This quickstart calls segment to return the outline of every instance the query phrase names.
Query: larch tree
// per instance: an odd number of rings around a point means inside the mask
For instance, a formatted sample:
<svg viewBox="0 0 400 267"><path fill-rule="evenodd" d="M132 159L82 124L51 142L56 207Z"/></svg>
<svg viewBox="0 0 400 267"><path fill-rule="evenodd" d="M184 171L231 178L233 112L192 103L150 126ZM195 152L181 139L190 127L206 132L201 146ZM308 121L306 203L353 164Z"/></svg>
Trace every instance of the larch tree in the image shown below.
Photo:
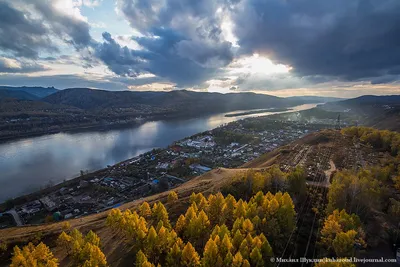
<svg viewBox="0 0 400 267"><path fill-rule="evenodd" d="M178 196L176 192L175 191L171 191L168 195L167 200L168 204L173 204L178 200Z"/></svg>
<svg viewBox="0 0 400 267"><path fill-rule="evenodd" d="M200 266L200 258L198 254L190 242L188 242L182 251L182 255L181 262L183 265L183 266L192 267L196 267Z"/></svg>
<svg viewBox="0 0 400 267"><path fill-rule="evenodd" d="M146 219L150 218L152 214L152 212L149 204L146 201L142 203L139 208L139 215L145 218Z"/></svg>
<svg viewBox="0 0 400 267"><path fill-rule="evenodd" d="M36 267L41 266L54 267L58 267L58 259L55 258L53 254L50 250L45 244L41 242L35 247L31 242L21 250L18 246L14 247L14 252L11 261L10 267Z"/></svg>
<svg viewBox="0 0 400 267"><path fill-rule="evenodd" d="M202 266L207 267L213 267L217 266L218 258L220 257L217 245L213 239L211 237L207 242L204 248L203 256L202 261Z"/></svg>

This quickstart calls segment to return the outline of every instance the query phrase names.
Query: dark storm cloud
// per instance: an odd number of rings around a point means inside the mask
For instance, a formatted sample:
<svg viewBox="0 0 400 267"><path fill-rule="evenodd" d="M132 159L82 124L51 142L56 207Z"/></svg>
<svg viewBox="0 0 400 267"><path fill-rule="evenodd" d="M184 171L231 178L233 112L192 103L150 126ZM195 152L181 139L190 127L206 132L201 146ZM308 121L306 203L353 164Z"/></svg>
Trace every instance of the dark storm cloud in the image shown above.
<svg viewBox="0 0 400 267"><path fill-rule="evenodd" d="M56 52L58 50L52 43L48 35L48 29L43 25L43 21L38 19L33 19L29 13L24 13L14 8L4 1L0 1L0 50L10 52L19 57L36 58L38 57L38 51L43 50L49 52Z"/></svg>
<svg viewBox="0 0 400 267"><path fill-rule="evenodd" d="M200 51L204 51L200 46L193 58L179 55L178 46L182 41L186 41L183 36L171 29L159 28L153 28L151 37L135 37L134 39L143 49L139 50L135 50L120 46L108 33L103 33L104 42L96 47L96 56L102 60L112 71L119 75L133 77L141 73L150 73L168 79L169 81L177 83L177 86L189 86L201 83L210 78L218 70L214 67L210 66L205 67L195 60L203 61L201 62L207 65L207 59L211 59Z"/></svg>
<svg viewBox="0 0 400 267"><path fill-rule="evenodd" d="M233 14L236 34L243 53L251 53L258 51L267 54L277 62L288 64L294 67L293 72L301 76L316 75L335 77L346 80L355 80L372 77L379 77L387 73L398 72L400 64L400 1L394 0L360 0L356 1L340 0L332 1L310 0L294 0L290 1L274 0L243 0Z"/></svg>
<svg viewBox="0 0 400 267"><path fill-rule="evenodd" d="M18 5L14 6L4 1L0 1L0 49L6 52L12 52L16 57L34 58L38 58L40 52L43 51L51 53L60 52L52 40L54 35L75 46L77 50L90 46L93 42L89 32L89 27L88 23L63 13L54 8L51 1L41 0L31 0L26 3L25 9L17 9ZM35 17L29 12L35 13Z"/></svg>
<svg viewBox="0 0 400 267"><path fill-rule="evenodd" d="M40 12L44 20L49 22L51 26L52 32L64 39L65 41L74 45L77 49L81 49L91 45L93 41L89 32L90 27L88 23L86 22L68 15L57 10L52 6L52 2L49 0L31 0L31 2L34 6L38 12Z"/></svg>
<svg viewBox="0 0 400 267"><path fill-rule="evenodd" d="M118 44L111 36L107 31L102 34L104 41L102 44L97 44L95 51L95 55L100 59L108 66L110 70L119 75L123 76L127 76L134 77L138 75L140 71L139 59L133 55L132 50L125 46L123 47Z"/></svg>
<svg viewBox="0 0 400 267"><path fill-rule="evenodd" d="M161 1L149 0L144 1L118 0L118 6L132 27L140 31L145 37L133 38L144 50L132 50L128 54L125 48L121 48L118 55L124 55L124 62L132 62L132 57L140 62L128 68L129 63L123 65L122 69L128 74L132 71L136 73L143 71L149 72L161 77L166 78L180 86L191 86L200 84L213 76L218 70L231 62L233 58L232 44L223 39L221 25L221 15L216 11L221 6L219 2L210 0L185 2L174 0ZM114 65L106 64L113 70L121 70ZM112 62L118 64L121 58L117 56ZM114 40L107 42L114 46Z"/></svg>

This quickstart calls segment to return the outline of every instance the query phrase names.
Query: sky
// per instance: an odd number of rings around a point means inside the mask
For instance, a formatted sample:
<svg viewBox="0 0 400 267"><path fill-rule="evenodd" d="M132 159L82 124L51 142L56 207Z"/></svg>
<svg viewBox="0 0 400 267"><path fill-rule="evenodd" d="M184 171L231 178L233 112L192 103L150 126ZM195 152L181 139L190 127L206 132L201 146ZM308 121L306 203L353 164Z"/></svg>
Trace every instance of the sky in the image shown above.
<svg viewBox="0 0 400 267"><path fill-rule="evenodd" d="M173 0L0 0L0 85L53 87L60 89L75 87L86 87L110 90L145 90L166 91L183 89L213 92L254 92L282 96L313 95L343 97L353 97L369 94L385 95L400 94L400 1L395 0Z"/></svg>

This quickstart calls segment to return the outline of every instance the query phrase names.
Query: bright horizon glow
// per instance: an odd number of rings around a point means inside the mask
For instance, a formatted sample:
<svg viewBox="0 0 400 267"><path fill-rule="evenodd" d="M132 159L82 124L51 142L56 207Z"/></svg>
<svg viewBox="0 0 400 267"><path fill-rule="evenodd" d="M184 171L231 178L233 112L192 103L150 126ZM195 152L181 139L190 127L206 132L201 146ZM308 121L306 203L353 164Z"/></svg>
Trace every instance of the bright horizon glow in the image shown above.
<svg viewBox="0 0 400 267"><path fill-rule="evenodd" d="M281 64L275 64L269 59L267 57L261 56L258 54L254 54L250 57L248 57L240 59L236 62L242 66L236 71L241 72L253 74L268 74L283 73L287 73L292 69L290 68L292 67Z"/></svg>

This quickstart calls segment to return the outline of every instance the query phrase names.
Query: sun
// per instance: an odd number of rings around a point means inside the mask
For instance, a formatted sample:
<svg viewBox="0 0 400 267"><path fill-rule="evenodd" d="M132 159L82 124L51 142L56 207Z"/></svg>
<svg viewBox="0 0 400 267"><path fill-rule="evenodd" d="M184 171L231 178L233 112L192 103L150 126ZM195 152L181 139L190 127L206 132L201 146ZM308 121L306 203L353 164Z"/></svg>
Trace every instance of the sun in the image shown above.
<svg viewBox="0 0 400 267"><path fill-rule="evenodd" d="M246 57L240 59L233 65L235 72L241 73L256 74L265 74L284 73L288 73L292 67L281 64L275 64L269 59L267 57L261 56L258 54L253 54L252 56Z"/></svg>

